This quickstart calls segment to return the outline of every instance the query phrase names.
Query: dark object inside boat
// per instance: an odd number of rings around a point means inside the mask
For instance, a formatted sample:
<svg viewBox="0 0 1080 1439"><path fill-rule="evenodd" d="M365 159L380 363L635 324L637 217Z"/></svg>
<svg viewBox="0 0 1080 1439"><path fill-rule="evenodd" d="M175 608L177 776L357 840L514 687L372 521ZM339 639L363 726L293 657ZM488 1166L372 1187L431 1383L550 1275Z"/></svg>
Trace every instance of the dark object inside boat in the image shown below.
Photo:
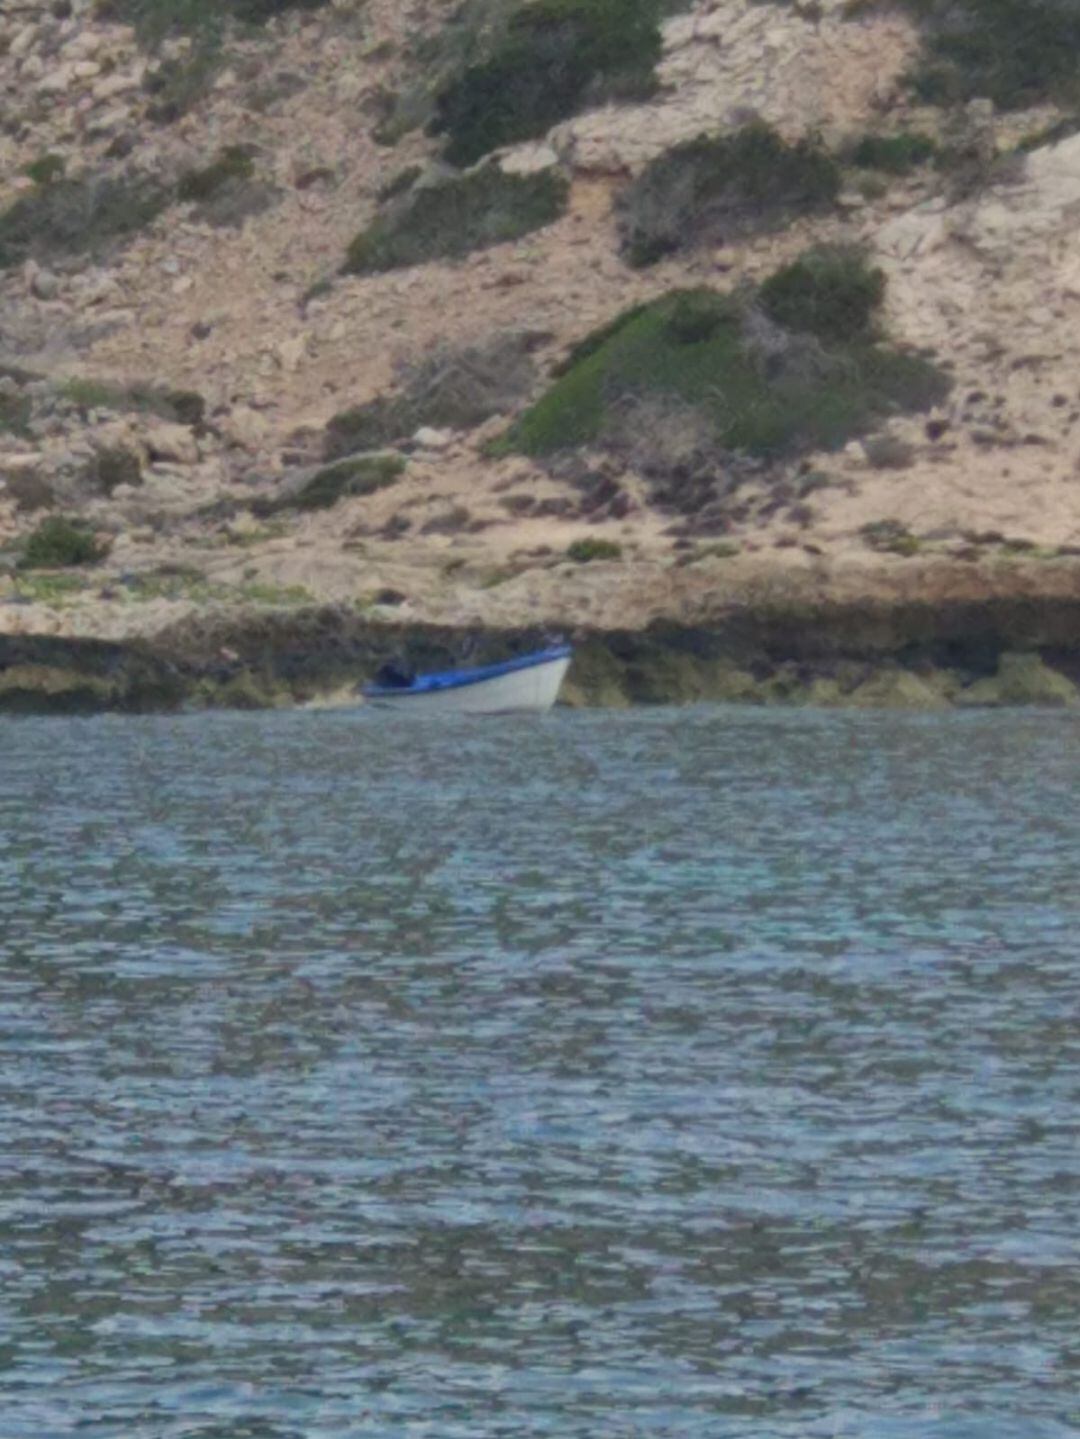
<svg viewBox="0 0 1080 1439"><path fill-rule="evenodd" d="M383 665L377 672L375 676L375 684L385 688L408 688L412 686L416 678L415 671L404 661L392 660Z"/></svg>

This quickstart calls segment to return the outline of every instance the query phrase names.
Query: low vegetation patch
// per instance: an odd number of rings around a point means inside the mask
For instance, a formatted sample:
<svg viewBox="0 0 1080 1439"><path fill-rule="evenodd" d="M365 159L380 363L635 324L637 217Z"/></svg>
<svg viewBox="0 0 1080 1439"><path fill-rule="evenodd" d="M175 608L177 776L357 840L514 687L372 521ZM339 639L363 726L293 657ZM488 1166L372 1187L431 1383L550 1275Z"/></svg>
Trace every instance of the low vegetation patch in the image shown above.
<svg viewBox="0 0 1080 1439"><path fill-rule="evenodd" d="M84 593L90 583L83 576L69 573L25 572L16 578L15 591L19 598L30 603L42 604L57 608L65 607L74 601L75 597Z"/></svg>
<svg viewBox="0 0 1080 1439"><path fill-rule="evenodd" d="M535 383L536 368L532 355L532 338L528 332L513 331L496 334L486 341L470 346L440 345L418 362L399 366L399 391L337 414L326 427L325 454L330 460L356 452L381 448L409 438L421 427L470 429L493 416L513 411Z"/></svg>
<svg viewBox="0 0 1080 1439"><path fill-rule="evenodd" d="M97 0L95 11L100 18L133 24L143 45L153 52L169 37L186 36L192 43L185 55L171 56L150 68L145 84L151 99L148 115L157 123L170 124L183 116L206 94L224 59L226 33L230 25L259 26L286 12L321 8L329 0Z"/></svg>
<svg viewBox="0 0 1080 1439"><path fill-rule="evenodd" d="M553 223L566 209L570 185L564 175L553 170L530 175L508 175L493 164L413 191L390 204L350 245L344 267L345 273L360 274L379 272L445 258L453 258L518 238Z"/></svg>
<svg viewBox="0 0 1080 1439"><path fill-rule="evenodd" d="M948 103L986 96L1002 109L1024 108L1048 99L1073 105L1080 97L1080 6L1070 0L959 0L905 0L923 26L926 35L924 59L912 78L919 97L932 103Z"/></svg>
<svg viewBox="0 0 1080 1439"><path fill-rule="evenodd" d="M86 478L92 488L106 495L111 495L121 485L136 487L143 485L143 477L139 456L134 451L123 445L112 445L99 448L88 463L86 470Z"/></svg>
<svg viewBox="0 0 1080 1439"><path fill-rule="evenodd" d="M208 166L187 170L180 178L177 185L177 197L180 201L195 204L195 218L207 223L220 226L240 225L248 218L267 209L278 196L274 186L257 181L254 155L248 146L226 146Z"/></svg>
<svg viewBox="0 0 1080 1439"><path fill-rule="evenodd" d="M230 20L245 24L263 24L291 10L314 10L322 7L329 0L98 0L95 9L98 17L123 21L134 25L145 42L155 44L171 34L207 35L218 36L223 25Z"/></svg>
<svg viewBox="0 0 1080 1439"><path fill-rule="evenodd" d="M886 281L883 271L870 266L864 254L859 249L844 247L823 247L807 252L796 261L774 273L760 288L760 304L770 318L788 330L814 334L825 341L844 343L868 338L885 293Z"/></svg>
<svg viewBox="0 0 1080 1439"><path fill-rule="evenodd" d="M933 161L938 153L938 144L929 136L914 131L890 135L866 134L852 144L845 158L856 168L879 170L894 175L906 174Z"/></svg>
<svg viewBox="0 0 1080 1439"><path fill-rule="evenodd" d="M223 62L223 54L216 32L200 32L199 40L188 54L169 58L154 65L146 74L144 88L149 96L148 118L157 124L169 125L183 117L207 95Z"/></svg>
<svg viewBox="0 0 1080 1439"><path fill-rule="evenodd" d="M50 184L63 177L66 167L66 163L63 157L53 153L48 153L39 157L25 166L23 173L37 185L42 186Z"/></svg>
<svg viewBox="0 0 1080 1439"><path fill-rule="evenodd" d="M85 526L64 516L56 515L44 519L27 539L20 562L20 568L27 570L68 568L96 564L107 555L108 548Z"/></svg>
<svg viewBox="0 0 1080 1439"><path fill-rule="evenodd" d="M643 267L674 253L705 243L717 244L781 224L800 214L826 209L836 202L842 175L836 160L813 138L789 144L768 125L756 121L729 135L688 141L658 156L624 192L617 207L621 251L630 264Z"/></svg>
<svg viewBox="0 0 1080 1439"><path fill-rule="evenodd" d="M767 312L763 294L724 295L708 290L672 293L638 310L578 349L580 357L511 428L498 447L542 457L589 443L620 450L632 435L634 415L647 415L648 436L668 435L667 447L682 454L699 502L698 479L705 470L715 488L716 477L744 462L758 464L815 450L837 448L896 413L929 408L946 394L950 382L925 358L879 342L864 311L868 290L880 302L883 286L865 265L846 272L860 303L851 308L847 287L821 284L820 256L814 253L801 267L810 298L788 277L772 289L772 304L788 317L816 327L800 331L783 327Z"/></svg>
<svg viewBox="0 0 1080 1439"><path fill-rule="evenodd" d="M405 470L405 462L399 455L359 455L338 462L320 470L298 488L278 497L253 504L252 511L263 518L286 510L310 511L331 508L343 499L371 495L396 483Z"/></svg>
<svg viewBox="0 0 1080 1439"><path fill-rule="evenodd" d="M622 555L622 548L617 542L595 537L587 537L573 542L566 551L567 558L575 563L582 564L598 561L611 561L620 559Z"/></svg>
<svg viewBox="0 0 1080 1439"><path fill-rule="evenodd" d="M908 559L919 553L922 547L918 538L908 530L907 526L895 519L884 519L866 524L860 529L860 534L867 546L881 553L891 553Z"/></svg>
<svg viewBox="0 0 1080 1439"><path fill-rule="evenodd" d="M206 400L197 392L141 383L126 384L114 381L77 377L64 382L59 393L86 414L97 409L125 413L147 413L171 422L200 429L205 422Z"/></svg>
<svg viewBox="0 0 1080 1439"><path fill-rule="evenodd" d="M663 6L656 0L533 0L510 12L503 23L493 27L485 54L466 67L438 93L429 132L447 136L446 157L454 164L469 165L498 147L537 137L590 101L649 92L662 48L659 20Z"/></svg>
<svg viewBox="0 0 1080 1439"><path fill-rule="evenodd" d="M77 179L57 179L19 198L0 214L0 269L10 268L32 257L47 258L82 255L97 257L143 230L173 201L173 188L146 173L124 177L96 176Z"/></svg>
<svg viewBox="0 0 1080 1439"><path fill-rule="evenodd" d="M252 178L255 172L254 157L247 146L230 146L221 151L214 161L202 168L190 169L182 174L177 185L177 197L184 202L204 202L211 199L231 184Z"/></svg>

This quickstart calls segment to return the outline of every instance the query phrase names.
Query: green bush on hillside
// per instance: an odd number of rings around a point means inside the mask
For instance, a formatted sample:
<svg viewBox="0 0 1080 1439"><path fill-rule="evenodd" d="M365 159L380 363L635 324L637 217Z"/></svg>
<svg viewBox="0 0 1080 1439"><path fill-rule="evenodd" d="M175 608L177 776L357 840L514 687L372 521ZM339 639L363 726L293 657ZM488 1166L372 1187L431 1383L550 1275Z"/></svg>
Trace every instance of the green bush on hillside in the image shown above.
<svg viewBox="0 0 1080 1439"><path fill-rule="evenodd" d="M279 193L272 185L255 179L256 166L252 152L247 146L237 145L224 148L209 165L185 171L177 183L177 199L195 204L195 218L205 223L218 226L240 226L249 217L261 213L273 204Z"/></svg>
<svg viewBox="0 0 1080 1439"><path fill-rule="evenodd" d="M91 487L110 497L120 485L136 487L143 485L142 469L138 453L124 445L111 445L98 448L87 464L84 474Z"/></svg>
<svg viewBox="0 0 1080 1439"><path fill-rule="evenodd" d="M438 94L428 132L447 135L446 156L453 163L466 166L499 147L540 136L590 100L645 92L651 84L654 68L662 52L659 20L663 7L658 0L530 0L500 26L490 54L467 67Z"/></svg>
<svg viewBox="0 0 1080 1439"><path fill-rule="evenodd" d="M913 78L920 97L933 103L945 103L986 96L1003 108L1023 108L1047 99L1075 103L1080 97L1080 7L1075 0L905 0L924 26L926 37L925 59Z"/></svg>
<svg viewBox="0 0 1080 1439"><path fill-rule="evenodd" d="M0 214L0 270L19 264L30 256L99 255L147 227L171 202L171 188L145 174L118 178L99 176L80 179L58 179L21 197Z"/></svg>
<svg viewBox="0 0 1080 1439"><path fill-rule="evenodd" d="M513 425L500 447L539 456L590 443L608 443L618 432L623 407L652 399L697 412L711 425L717 453L776 458L820 448L837 448L892 413L927 408L947 393L948 380L926 360L859 336L840 342L791 333L775 324L754 301L705 291L675 292L640 309L620 327L609 327L607 337L555 381L546 394ZM686 314L711 312L710 332L697 337L685 325Z"/></svg>
<svg viewBox="0 0 1080 1439"><path fill-rule="evenodd" d="M299 488L269 500L259 501L252 505L253 512L263 517L289 510L311 511L330 508L343 499L371 495L396 483L406 468L405 461L398 455L377 454L358 456L341 461L318 471Z"/></svg>
<svg viewBox="0 0 1080 1439"><path fill-rule="evenodd" d="M41 522L27 539L19 567L25 569L64 568L95 564L105 557L107 550L86 527L63 516L51 516Z"/></svg>
<svg viewBox="0 0 1080 1439"><path fill-rule="evenodd" d="M385 208L365 231L350 244L343 272L357 274L379 272L445 258L453 258L520 237L552 223L566 210L570 185L563 174L549 170L530 175L507 174L493 164L413 191Z"/></svg>
<svg viewBox="0 0 1080 1439"><path fill-rule="evenodd" d="M933 160L939 150L936 142L929 136L914 132L907 132L890 135L866 134L852 145L847 156L848 162L859 168L874 169L897 175L905 174Z"/></svg>
<svg viewBox="0 0 1080 1439"><path fill-rule="evenodd" d="M789 144L769 126L756 121L731 134L712 138L703 136L675 147L654 159L620 197L618 208L620 243L624 257L634 266L644 266L703 242L719 243L782 223L796 215L831 207L840 189L841 173L837 162L812 138Z"/></svg>
<svg viewBox="0 0 1080 1439"><path fill-rule="evenodd" d="M24 167L23 173L37 185L44 186L52 183L63 177L66 169L66 161L62 156L50 152L42 155Z"/></svg>
<svg viewBox="0 0 1080 1439"><path fill-rule="evenodd" d="M231 20L245 24L264 24L279 15L291 10L315 10L327 4L329 0L97 0L96 13L101 18L119 20L134 25L145 40L155 43L169 34L179 33L194 34L218 33L223 23Z"/></svg>
<svg viewBox="0 0 1080 1439"><path fill-rule="evenodd" d="M219 194L225 187L237 181L243 181L254 177L255 167L253 156L247 146L231 146L224 148L209 165L184 172L177 183L177 196L183 202L204 202Z"/></svg>
<svg viewBox="0 0 1080 1439"><path fill-rule="evenodd" d="M621 559L622 553L621 546L616 542L596 537L588 537L572 542L566 552L567 558L574 563L583 564L598 561L608 561Z"/></svg>
<svg viewBox="0 0 1080 1439"><path fill-rule="evenodd" d="M822 247L805 253L793 263L777 271L762 285L759 295L761 306L771 319L788 330L815 334L823 340L843 343L865 339L870 335L874 318L884 299L886 280L882 271L869 265L864 254L857 249L845 247Z"/></svg>
<svg viewBox="0 0 1080 1439"><path fill-rule="evenodd" d="M62 397L79 408L85 414L92 410L154 414L165 420L199 429L205 422L206 400L195 391L177 390L144 382L127 383L83 377L74 377L62 383L60 393Z"/></svg>

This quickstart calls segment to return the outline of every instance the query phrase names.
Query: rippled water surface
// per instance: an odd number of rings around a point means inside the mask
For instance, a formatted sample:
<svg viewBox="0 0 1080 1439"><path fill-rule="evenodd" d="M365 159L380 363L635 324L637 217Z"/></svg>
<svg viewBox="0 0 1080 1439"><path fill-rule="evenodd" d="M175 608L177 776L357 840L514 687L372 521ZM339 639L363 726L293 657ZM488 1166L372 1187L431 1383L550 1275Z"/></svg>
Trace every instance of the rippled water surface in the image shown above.
<svg viewBox="0 0 1080 1439"><path fill-rule="evenodd" d="M320 1439L341 1436L760 1439L1053 1439L1080 1432L1080 724L1065 716L842 716L714 711L576 715L435 730L357 714L7 722L0 726L0 1427L2 1439Z"/></svg>

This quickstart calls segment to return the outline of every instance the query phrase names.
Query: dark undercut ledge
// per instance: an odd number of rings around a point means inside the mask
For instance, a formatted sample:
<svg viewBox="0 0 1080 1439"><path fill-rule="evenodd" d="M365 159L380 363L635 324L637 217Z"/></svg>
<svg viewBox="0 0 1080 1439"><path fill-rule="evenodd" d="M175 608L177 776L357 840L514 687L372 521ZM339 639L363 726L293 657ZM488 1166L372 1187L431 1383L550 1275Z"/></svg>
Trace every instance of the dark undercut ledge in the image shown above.
<svg viewBox="0 0 1080 1439"><path fill-rule="evenodd" d="M575 707L708 702L901 708L907 709L1010 705L1080 706L1080 594L1020 594L895 601L850 599L733 607L703 623L658 622L640 630L582 629L568 634L577 649L562 701ZM539 646L550 632L548 627L455 627L422 622L375 622L351 612L329 607L293 611L203 615L152 637L123 643L32 635L0 636L0 712L19 714L153 713L212 708L272 708L341 700L392 654L422 670L458 663L466 640L477 660L499 660Z"/></svg>

